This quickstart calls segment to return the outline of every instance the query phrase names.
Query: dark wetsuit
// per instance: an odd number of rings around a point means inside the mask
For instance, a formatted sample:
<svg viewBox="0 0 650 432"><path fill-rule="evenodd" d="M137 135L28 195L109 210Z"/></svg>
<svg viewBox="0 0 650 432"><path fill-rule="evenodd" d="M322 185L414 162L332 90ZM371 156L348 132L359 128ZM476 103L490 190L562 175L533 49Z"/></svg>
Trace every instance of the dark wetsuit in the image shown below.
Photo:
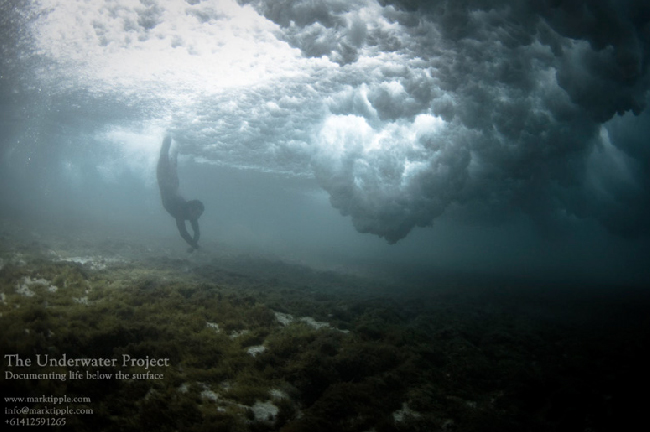
<svg viewBox="0 0 650 432"><path fill-rule="evenodd" d="M190 252L198 248L198 242L200 235L198 220L203 211L203 205L199 200L186 201L179 193L179 181L176 168L176 156L170 158L169 152L171 145L171 136L167 135L164 139L160 151L160 156L157 168L157 177L163 206L170 215L175 218L177 227L181 236L191 247ZM190 236L186 228L186 220L190 221L194 236Z"/></svg>

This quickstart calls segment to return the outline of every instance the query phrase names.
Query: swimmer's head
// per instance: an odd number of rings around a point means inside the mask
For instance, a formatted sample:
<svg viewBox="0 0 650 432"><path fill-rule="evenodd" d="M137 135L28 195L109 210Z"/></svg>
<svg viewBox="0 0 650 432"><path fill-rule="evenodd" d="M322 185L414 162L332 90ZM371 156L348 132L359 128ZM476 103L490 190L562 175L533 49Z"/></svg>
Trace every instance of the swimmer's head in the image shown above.
<svg viewBox="0 0 650 432"><path fill-rule="evenodd" d="M201 216L204 211L204 206L202 202L198 200L192 200L187 202L187 207L188 218L191 219L197 219Z"/></svg>

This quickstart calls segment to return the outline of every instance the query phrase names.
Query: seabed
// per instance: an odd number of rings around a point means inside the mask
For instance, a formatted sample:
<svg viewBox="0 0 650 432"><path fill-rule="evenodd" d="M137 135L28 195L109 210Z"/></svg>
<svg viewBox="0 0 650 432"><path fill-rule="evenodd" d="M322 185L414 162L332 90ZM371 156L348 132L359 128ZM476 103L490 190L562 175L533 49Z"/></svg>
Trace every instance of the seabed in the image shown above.
<svg viewBox="0 0 650 432"><path fill-rule="evenodd" d="M368 431L605 431L630 429L648 408L636 395L642 382L648 382L647 358L641 355L650 344L649 300L643 291L586 287L550 287L497 284L489 287L449 282L389 280L313 268L284 260L239 252L217 245L187 256L179 239L164 245L132 243L126 240L94 239L33 231L4 220L0 226L0 352L3 356L1 393L5 397L84 397L84 402L62 404L55 407L92 410L92 414L67 414L66 424L49 430L101 431ZM6 355L33 360L30 366L9 365ZM35 416L6 414L16 404L5 401L5 419ZM44 410L54 408L52 403L17 404ZM8 374L41 374L38 379L14 379ZM84 366L83 359L97 360Z"/></svg>

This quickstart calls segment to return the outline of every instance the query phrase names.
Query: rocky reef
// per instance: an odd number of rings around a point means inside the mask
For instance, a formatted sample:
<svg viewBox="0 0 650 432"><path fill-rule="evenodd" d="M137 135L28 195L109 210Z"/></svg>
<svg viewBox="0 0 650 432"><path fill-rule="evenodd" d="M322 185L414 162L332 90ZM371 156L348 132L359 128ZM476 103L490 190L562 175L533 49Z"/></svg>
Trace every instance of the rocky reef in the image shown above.
<svg viewBox="0 0 650 432"><path fill-rule="evenodd" d="M67 396L84 401L67 405L88 414L68 414L64 430L93 431L378 431L546 431L563 430L604 431L630 423L643 408L630 388L648 373L640 353L650 340L647 294L638 292L510 286L475 287L430 283L405 292L406 286L302 266L275 259L230 252L207 254L198 259L124 243L85 243L71 240L17 235L5 229L0 254L0 350L3 355L1 393L6 397ZM48 409L52 404L44 401L27 404L32 409ZM31 364L16 365L18 359L31 359Z"/></svg>

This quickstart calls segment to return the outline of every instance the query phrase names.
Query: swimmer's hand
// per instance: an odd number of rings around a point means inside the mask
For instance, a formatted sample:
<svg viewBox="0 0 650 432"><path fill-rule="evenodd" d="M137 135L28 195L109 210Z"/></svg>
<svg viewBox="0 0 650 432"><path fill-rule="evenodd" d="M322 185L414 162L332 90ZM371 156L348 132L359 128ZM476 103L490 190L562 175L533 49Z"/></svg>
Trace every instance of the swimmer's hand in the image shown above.
<svg viewBox="0 0 650 432"><path fill-rule="evenodd" d="M194 251L199 249L199 246L196 242L195 244L191 246L191 247L187 249L187 253L193 253Z"/></svg>

